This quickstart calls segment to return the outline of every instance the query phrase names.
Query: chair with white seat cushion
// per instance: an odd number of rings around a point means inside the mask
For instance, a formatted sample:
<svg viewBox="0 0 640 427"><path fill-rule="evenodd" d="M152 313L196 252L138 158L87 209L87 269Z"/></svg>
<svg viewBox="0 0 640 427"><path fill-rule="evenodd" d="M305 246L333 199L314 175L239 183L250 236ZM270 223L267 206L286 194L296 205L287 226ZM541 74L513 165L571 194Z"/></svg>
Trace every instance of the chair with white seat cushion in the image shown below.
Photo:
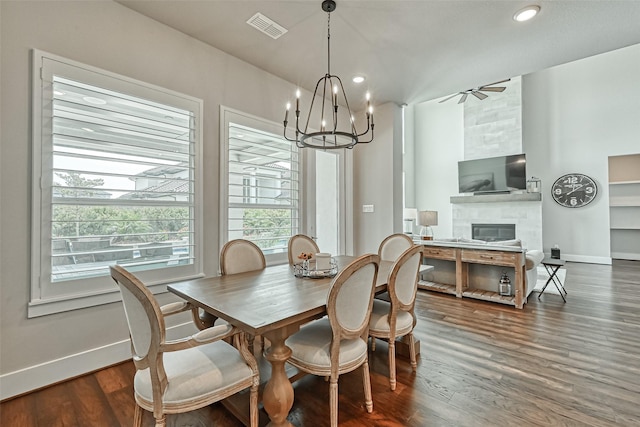
<svg viewBox="0 0 640 427"><path fill-rule="evenodd" d="M221 400L250 387L250 419L252 427L258 426L258 396L259 374L256 360L249 352L244 335L230 325L222 325L200 331L192 336L170 341L166 340L164 316L152 293L132 274L119 265L110 266L111 275L120 290L131 339L132 356L136 369L134 380L134 392L136 404L133 426L142 426L142 409L153 412L157 427L166 426L166 414L189 412ZM235 347L226 343L224 338L233 338Z"/></svg>
<svg viewBox="0 0 640 427"><path fill-rule="evenodd" d="M288 246L288 256L289 264L292 265L300 263L304 260L297 258L302 253L308 254L309 253L313 254L313 256L321 251L315 241L311 238L302 234L298 234L293 236L289 239Z"/></svg>
<svg viewBox="0 0 640 427"><path fill-rule="evenodd" d="M248 240L240 239L235 239L224 244L221 250L220 257L220 266L222 275L227 275L238 274L251 271L261 270L266 268L266 260L263 252L256 244ZM254 345L257 338L257 348L262 349L262 337L249 336L249 344L252 351L254 350ZM213 316L205 312L201 316L203 325L209 325ZM213 324L218 325L228 323L222 319L216 319Z"/></svg>
<svg viewBox="0 0 640 427"><path fill-rule="evenodd" d="M286 345L293 351L288 362L302 371L315 375L329 377L330 385L330 419L332 427L338 426L338 375L350 372L362 366L365 405L368 412L373 412L368 360L367 333L378 269L379 256L370 254L359 257L338 273L333 280L327 299L327 317L312 322L304 326L286 340Z"/></svg>
<svg viewBox="0 0 640 427"><path fill-rule="evenodd" d="M374 343L376 338L387 340L389 344L388 348L389 356L389 373L391 391L396 389L395 342L397 337L408 336L411 365L415 372L417 366L415 346L415 340L412 332L416 323L416 318L414 310L419 270L421 261L421 246L413 246L403 252L395 262L388 276L387 284L390 302L376 299L374 302L369 327L369 333Z"/></svg>
<svg viewBox="0 0 640 427"><path fill-rule="evenodd" d="M386 261L395 262L400 255L407 249L414 245L413 240L407 234L397 233L388 236L383 240L379 246L378 253L381 261ZM384 293L376 295L374 298L389 301L390 299L388 292L384 292ZM372 344L372 350L375 350L375 340Z"/></svg>
<svg viewBox="0 0 640 427"><path fill-rule="evenodd" d="M235 274L263 269L267 266L263 251L254 243L250 241L242 239L236 239L225 243L221 250L220 257L220 266L222 275Z"/></svg>
<svg viewBox="0 0 640 427"><path fill-rule="evenodd" d="M263 252L257 245L250 241L242 239L237 239L226 242L223 246L220 253L220 269L222 275L237 274L266 268L266 261ZM199 315L199 321L195 324L201 329L207 328L215 325L224 324L227 322L206 312L201 311Z"/></svg>
<svg viewBox="0 0 640 427"><path fill-rule="evenodd" d="M379 246L378 253L381 261L390 261L395 262L398 257L407 249L414 245L413 240L407 234L397 233L388 236L383 240Z"/></svg>

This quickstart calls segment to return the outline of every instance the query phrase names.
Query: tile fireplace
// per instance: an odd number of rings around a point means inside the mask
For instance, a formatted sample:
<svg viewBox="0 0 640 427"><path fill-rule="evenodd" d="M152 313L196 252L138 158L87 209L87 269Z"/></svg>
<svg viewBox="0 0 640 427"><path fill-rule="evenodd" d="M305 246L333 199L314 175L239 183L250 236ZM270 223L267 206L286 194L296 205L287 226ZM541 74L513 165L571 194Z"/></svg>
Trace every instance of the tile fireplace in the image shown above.
<svg viewBox="0 0 640 427"><path fill-rule="evenodd" d="M471 224L472 234L472 239L475 239L487 241L497 241L512 240L516 238L516 224Z"/></svg>
<svg viewBox="0 0 640 427"><path fill-rule="evenodd" d="M472 225L480 225L485 236L479 237L485 241L492 237L491 233L495 234L496 240L509 240L513 238L522 240L523 247L529 249L543 249L542 234L542 206L540 193L533 193L529 194L482 195L470 196L451 196L452 210L452 237L473 238L472 231ZM513 234L506 234L498 229L503 225L514 227ZM501 226L494 230L486 226Z"/></svg>

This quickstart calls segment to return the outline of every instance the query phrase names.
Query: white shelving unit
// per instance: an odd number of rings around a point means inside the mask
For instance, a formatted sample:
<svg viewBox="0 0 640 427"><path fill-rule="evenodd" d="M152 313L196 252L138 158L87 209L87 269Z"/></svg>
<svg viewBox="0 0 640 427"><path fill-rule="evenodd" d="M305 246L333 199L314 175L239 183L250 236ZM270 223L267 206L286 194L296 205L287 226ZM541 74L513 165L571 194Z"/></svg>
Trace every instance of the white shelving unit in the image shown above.
<svg viewBox="0 0 640 427"><path fill-rule="evenodd" d="M635 155L617 156L609 157L609 195L610 217L611 257L615 259L640 260L640 154Z"/></svg>

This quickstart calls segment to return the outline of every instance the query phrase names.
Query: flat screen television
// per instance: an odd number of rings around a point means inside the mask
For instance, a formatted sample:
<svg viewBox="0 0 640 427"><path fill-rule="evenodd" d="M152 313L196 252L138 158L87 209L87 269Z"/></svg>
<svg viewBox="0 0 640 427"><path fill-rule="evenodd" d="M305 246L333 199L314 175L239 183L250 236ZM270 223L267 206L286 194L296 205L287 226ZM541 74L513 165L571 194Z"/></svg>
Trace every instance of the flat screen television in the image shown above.
<svg viewBox="0 0 640 427"><path fill-rule="evenodd" d="M476 194L501 192L502 193L526 189L526 161L525 154L512 155L462 161L458 162L458 180L460 193L472 193Z"/></svg>

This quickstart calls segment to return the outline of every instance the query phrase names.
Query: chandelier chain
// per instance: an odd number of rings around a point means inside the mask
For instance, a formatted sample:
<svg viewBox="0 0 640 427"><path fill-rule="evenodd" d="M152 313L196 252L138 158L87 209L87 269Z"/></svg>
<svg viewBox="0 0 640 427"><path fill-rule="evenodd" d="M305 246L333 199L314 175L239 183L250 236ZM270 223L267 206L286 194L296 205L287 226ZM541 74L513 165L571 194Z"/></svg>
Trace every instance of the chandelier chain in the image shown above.
<svg viewBox="0 0 640 427"><path fill-rule="evenodd" d="M331 14L336 8L335 0L323 0L321 9L327 13L327 73L317 81L316 86L310 101L309 111L305 120L300 123L300 90L296 90L294 138L287 136L288 117L291 104L287 104L284 120L284 138L295 143L297 147L302 148L330 149L351 148L359 143L368 143L373 141L374 133L373 108L371 108L368 91L365 115L366 121L366 130L361 133L357 132L356 126L342 82L339 76L331 74L331 41L330 26ZM319 131L309 130L311 116L320 118ZM348 123L347 128L342 130L339 127L339 117L346 117ZM345 107L342 114L338 114L341 101ZM321 98L319 108L314 109L317 98ZM369 140L364 141L359 138L369 134ZM305 124L303 128L299 128L301 124Z"/></svg>

